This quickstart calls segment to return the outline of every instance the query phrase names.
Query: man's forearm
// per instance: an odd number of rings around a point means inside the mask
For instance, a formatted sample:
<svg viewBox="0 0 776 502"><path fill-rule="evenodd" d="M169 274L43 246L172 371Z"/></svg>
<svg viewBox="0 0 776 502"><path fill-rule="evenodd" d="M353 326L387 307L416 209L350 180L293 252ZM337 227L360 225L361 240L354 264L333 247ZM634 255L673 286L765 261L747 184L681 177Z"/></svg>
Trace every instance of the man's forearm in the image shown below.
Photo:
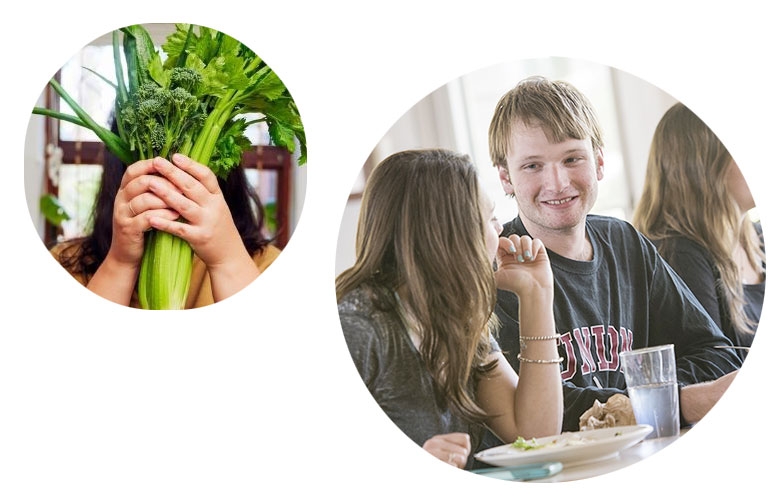
<svg viewBox="0 0 776 502"><path fill-rule="evenodd" d="M717 402L727 389L738 372L734 371L713 381L700 383L686 386L679 391L680 408L683 419L690 424L694 424L701 420Z"/></svg>

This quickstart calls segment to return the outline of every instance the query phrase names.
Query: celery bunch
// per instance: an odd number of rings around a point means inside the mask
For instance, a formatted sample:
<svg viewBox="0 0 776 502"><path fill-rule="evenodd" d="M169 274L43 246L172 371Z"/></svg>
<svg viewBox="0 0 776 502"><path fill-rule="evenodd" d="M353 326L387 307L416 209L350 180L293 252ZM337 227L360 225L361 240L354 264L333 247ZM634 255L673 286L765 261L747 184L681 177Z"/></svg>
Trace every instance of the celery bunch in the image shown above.
<svg viewBox="0 0 776 502"><path fill-rule="evenodd" d="M118 134L96 123L53 78L49 84L73 110L75 116L43 108L33 108L34 113L69 121L93 130L108 149L128 165L138 160L159 156L168 157L178 151L209 167L222 179L240 163L243 152L251 146L244 133L250 123L266 121L272 143L294 152L298 141L300 149L299 165L306 163L306 143L304 131L296 105L281 80L252 50L232 37L206 27L178 23L161 48L167 57L164 62L144 27L137 24L113 32L113 48L116 83L101 77L115 89L115 112ZM152 230L148 233L137 287L141 306L146 309L184 309L192 265L192 253L188 242L166 233ZM256 114L260 117L248 122L245 114ZM126 72L121 59L123 49Z"/></svg>

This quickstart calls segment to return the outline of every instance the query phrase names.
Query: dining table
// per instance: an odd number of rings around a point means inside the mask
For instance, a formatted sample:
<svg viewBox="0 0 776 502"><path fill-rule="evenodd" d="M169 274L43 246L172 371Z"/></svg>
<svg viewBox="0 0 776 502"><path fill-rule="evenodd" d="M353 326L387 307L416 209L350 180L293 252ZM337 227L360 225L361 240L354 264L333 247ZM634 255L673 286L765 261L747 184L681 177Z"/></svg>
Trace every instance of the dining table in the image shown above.
<svg viewBox="0 0 776 502"><path fill-rule="evenodd" d="M570 465L564 465L560 471L554 475L525 482L540 483L563 482L584 479L609 473L626 467L642 460L661 450L675 441L685 433L687 429L682 429L678 436L645 439L606 458L588 462L577 463Z"/></svg>

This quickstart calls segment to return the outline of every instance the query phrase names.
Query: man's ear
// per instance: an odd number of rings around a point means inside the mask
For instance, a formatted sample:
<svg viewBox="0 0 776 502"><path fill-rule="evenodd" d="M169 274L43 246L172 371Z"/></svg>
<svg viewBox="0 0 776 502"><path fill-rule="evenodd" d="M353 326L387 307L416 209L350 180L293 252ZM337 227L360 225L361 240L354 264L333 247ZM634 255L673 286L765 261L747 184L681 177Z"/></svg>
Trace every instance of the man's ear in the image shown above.
<svg viewBox="0 0 776 502"><path fill-rule="evenodd" d="M502 187L506 195L514 195L514 188L511 182L510 178L509 173L506 167L500 166L495 166L497 167Z"/></svg>
<svg viewBox="0 0 776 502"><path fill-rule="evenodd" d="M604 174L604 160L603 149L599 147L596 152L595 159L596 157L596 168L597 178L600 182L603 178Z"/></svg>

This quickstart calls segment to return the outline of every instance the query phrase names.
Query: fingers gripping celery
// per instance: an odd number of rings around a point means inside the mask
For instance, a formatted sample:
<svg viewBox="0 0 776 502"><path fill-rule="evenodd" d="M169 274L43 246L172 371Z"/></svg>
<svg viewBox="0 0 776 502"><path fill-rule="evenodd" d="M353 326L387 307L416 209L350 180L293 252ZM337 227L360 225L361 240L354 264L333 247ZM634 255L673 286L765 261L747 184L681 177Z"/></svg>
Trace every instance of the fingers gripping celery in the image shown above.
<svg viewBox="0 0 776 502"><path fill-rule="evenodd" d="M71 107L77 116L37 107L32 112L72 122L93 130L109 149L126 164L157 156L168 158L175 153L182 153L211 168L222 179L241 162L242 154L252 146L245 135L246 126L254 122L266 122L272 143L294 152L299 145L298 164L306 164L306 141L304 131L296 105L284 85L271 69L245 45L223 33L201 26L177 24L175 32L170 35L162 46L166 61L155 48L147 31L140 25L127 26L113 33L113 48L116 84L115 113L119 135L95 123L54 79L51 86ZM148 309L180 309L185 307L192 266L192 250L186 241L159 231L146 232L145 248L137 285L141 307ZM258 118L249 123L245 114L256 114ZM127 73L121 62L122 47ZM123 35L123 47L120 46L119 34Z"/></svg>

